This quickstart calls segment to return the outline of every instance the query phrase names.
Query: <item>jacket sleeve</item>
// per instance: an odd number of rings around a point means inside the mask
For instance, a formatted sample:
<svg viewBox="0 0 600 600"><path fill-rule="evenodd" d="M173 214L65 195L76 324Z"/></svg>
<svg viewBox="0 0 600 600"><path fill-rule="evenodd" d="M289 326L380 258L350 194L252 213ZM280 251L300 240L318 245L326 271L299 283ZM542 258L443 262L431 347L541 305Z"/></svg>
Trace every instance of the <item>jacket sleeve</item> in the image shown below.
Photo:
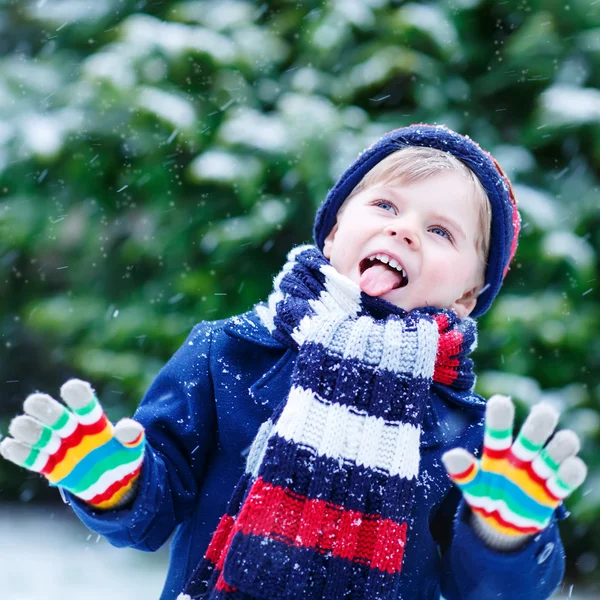
<svg viewBox="0 0 600 600"><path fill-rule="evenodd" d="M442 557L440 580L441 591L445 600L547 600L559 585L564 575L565 559L564 551L558 530L557 519L563 518L566 514L562 504L556 511L548 527L516 551L502 552L489 548L477 535L468 523L470 511L459 490L454 486L438 510L432 524L432 533L440 546Z"/></svg>
<svg viewBox="0 0 600 600"><path fill-rule="evenodd" d="M207 463L216 444L217 424L213 388L209 367L212 323L201 323L194 328L182 346L162 369L147 392L133 417L145 426L147 443L137 494L132 504L128 508L109 511L95 511L74 496L69 496L73 509L86 526L104 537L115 546L130 546L141 550L154 551L166 541L176 526L190 514L203 479Z"/></svg>

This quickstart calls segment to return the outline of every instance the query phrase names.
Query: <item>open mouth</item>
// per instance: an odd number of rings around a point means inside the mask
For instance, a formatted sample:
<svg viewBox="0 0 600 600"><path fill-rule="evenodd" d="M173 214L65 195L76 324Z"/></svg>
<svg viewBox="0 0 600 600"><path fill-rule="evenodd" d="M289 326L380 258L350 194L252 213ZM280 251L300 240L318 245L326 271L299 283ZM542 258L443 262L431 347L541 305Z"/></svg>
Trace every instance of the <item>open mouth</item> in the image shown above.
<svg viewBox="0 0 600 600"><path fill-rule="evenodd" d="M362 291L372 296L380 296L392 290L405 287L408 283L409 279L401 264L395 258L383 253L377 253L367 257L361 261L359 265L360 275L360 286Z"/></svg>

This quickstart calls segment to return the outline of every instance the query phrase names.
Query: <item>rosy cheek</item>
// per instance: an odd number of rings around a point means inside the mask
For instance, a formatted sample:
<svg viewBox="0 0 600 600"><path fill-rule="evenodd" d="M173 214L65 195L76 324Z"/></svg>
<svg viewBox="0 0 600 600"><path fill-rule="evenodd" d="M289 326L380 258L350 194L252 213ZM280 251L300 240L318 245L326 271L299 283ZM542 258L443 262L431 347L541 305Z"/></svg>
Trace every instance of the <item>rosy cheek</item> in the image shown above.
<svg viewBox="0 0 600 600"><path fill-rule="evenodd" d="M428 276L431 280L436 281L443 282L456 275L457 269L461 269L455 260L454 261L445 256L439 256L434 260L430 261L426 268Z"/></svg>
<svg viewBox="0 0 600 600"><path fill-rule="evenodd" d="M448 270L449 269L440 268L431 269L429 273L431 280L442 283L447 276Z"/></svg>

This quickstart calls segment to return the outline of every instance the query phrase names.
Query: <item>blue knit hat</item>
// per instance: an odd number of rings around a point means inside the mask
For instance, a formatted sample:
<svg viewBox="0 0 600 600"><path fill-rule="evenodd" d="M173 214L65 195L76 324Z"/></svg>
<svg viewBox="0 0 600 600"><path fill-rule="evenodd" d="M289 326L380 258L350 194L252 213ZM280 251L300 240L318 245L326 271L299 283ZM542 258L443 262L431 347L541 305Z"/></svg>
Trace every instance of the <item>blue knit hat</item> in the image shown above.
<svg viewBox="0 0 600 600"><path fill-rule="evenodd" d="M484 287L471 314L474 318L485 313L498 293L516 250L520 225L520 219L511 185L509 180L493 157L472 140L455 132L444 126L419 124L391 131L362 153L354 163L346 170L332 189L317 212L314 229L314 240L322 251L325 239L335 224L338 209L367 172L388 155L406 146L423 146L449 152L468 166L479 179L489 198L492 214L490 247Z"/></svg>

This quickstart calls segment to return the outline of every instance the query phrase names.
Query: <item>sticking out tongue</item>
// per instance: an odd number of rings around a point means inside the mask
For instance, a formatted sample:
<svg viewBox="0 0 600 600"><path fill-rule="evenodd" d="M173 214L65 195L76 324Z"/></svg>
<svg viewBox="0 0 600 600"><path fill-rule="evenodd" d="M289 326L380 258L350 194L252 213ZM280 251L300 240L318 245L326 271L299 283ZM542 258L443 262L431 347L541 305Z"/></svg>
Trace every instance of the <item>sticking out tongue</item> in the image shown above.
<svg viewBox="0 0 600 600"><path fill-rule="evenodd" d="M385 294L395 288L399 287L402 281L402 277L400 273L394 269L388 267L380 263L369 267L362 274L360 280L360 287L363 292L371 296L377 297Z"/></svg>

